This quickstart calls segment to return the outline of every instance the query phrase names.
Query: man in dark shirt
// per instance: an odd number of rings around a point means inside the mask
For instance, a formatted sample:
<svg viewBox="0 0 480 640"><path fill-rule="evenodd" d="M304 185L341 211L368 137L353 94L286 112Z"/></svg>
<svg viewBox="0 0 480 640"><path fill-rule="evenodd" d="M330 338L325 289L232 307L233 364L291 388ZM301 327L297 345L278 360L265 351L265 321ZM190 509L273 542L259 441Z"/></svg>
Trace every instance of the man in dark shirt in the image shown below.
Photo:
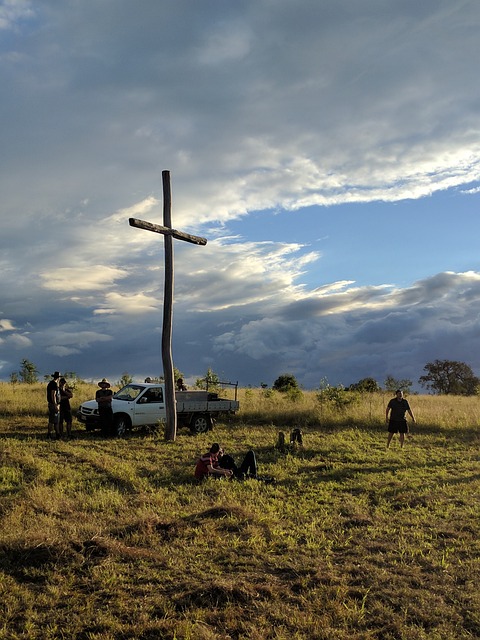
<svg viewBox="0 0 480 640"><path fill-rule="evenodd" d="M66 427L66 434L67 438L71 438L72 434L72 416L70 400L73 396L73 393L69 387L65 378L63 376L59 381L60 404L59 423L59 433L62 438L63 436L63 424L65 421Z"/></svg>
<svg viewBox="0 0 480 640"><path fill-rule="evenodd" d="M387 447L388 449L394 434L398 432L401 447L403 447L404 443L405 434L408 433L408 425L405 416L407 412L410 416L413 423L417 423L408 402L403 396L403 392L400 390L396 390L396 396L389 401L386 410L386 421L388 425L388 434Z"/></svg>
<svg viewBox="0 0 480 640"><path fill-rule="evenodd" d="M47 438L51 438L54 432L57 439L60 437L59 430L59 407L60 399L58 382L60 375L57 370L52 376L52 380L48 384L46 394L48 406L48 429Z"/></svg>

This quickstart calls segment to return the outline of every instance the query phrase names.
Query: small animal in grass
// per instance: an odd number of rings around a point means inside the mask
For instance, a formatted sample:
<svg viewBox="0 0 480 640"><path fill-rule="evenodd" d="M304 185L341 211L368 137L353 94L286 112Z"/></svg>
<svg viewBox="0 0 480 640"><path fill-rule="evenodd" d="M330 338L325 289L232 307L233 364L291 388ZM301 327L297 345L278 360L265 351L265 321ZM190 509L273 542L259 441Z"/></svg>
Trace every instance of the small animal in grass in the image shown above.
<svg viewBox="0 0 480 640"><path fill-rule="evenodd" d="M294 429L293 429L290 435L290 444L293 448L302 447L303 447L303 434L301 430L302 429L296 428Z"/></svg>
<svg viewBox="0 0 480 640"><path fill-rule="evenodd" d="M284 453L288 451L293 451L299 448L303 448L303 434L300 428L294 428L290 434L290 440L287 445L285 433L283 431L279 431L277 441L275 448L281 452Z"/></svg>

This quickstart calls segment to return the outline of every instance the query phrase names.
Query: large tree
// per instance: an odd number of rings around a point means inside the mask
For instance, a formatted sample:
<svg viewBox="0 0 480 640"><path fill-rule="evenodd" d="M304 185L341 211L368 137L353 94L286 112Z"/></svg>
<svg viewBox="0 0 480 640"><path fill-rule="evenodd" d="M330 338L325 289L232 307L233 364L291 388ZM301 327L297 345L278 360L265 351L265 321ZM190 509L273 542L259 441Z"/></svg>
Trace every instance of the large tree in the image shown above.
<svg viewBox="0 0 480 640"><path fill-rule="evenodd" d="M477 395L480 384L480 379L473 372L470 366L466 363L455 361L437 359L434 362L428 363L423 367L426 374L419 378L419 382L422 386L439 394L468 395Z"/></svg>

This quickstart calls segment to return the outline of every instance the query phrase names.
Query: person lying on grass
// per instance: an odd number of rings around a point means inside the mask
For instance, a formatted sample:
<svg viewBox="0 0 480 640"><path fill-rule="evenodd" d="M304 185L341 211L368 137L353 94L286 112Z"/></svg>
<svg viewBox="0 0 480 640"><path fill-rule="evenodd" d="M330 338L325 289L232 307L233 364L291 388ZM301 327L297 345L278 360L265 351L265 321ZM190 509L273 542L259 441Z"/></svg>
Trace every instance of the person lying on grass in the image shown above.
<svg viewBox="0 0 480 640"><path fill-rule="evenodd" d="M232 456L226 454L218 443L213 443L209 450L198 459L194 472L195 478L201 480L207 477L222 477L244 479L245 477L256 478L257 474L257 466L255 454L252 450L248 451L240 467L237 466Z"/></svg>

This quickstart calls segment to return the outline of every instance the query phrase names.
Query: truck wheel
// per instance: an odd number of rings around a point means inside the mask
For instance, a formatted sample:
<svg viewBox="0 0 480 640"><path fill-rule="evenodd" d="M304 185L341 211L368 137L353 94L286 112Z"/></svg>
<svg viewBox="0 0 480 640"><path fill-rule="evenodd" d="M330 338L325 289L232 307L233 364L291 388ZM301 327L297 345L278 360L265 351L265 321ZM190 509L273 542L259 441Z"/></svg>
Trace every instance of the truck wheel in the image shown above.
<svg viewBox="0 0 480 640"><path fill-rule="evenodd" d="M212 421L209 415L205 414L201 414L192 418L190 426L192 433L198 434L205 433L212 428Z"/></svg>
<svg viewBox="0 0 480 640"><path fill-rule="evenodd" d="M126 415L122 414L114 417L114 430L118 436L124 436L131 427L131 423L129 417Z"/></svg>

